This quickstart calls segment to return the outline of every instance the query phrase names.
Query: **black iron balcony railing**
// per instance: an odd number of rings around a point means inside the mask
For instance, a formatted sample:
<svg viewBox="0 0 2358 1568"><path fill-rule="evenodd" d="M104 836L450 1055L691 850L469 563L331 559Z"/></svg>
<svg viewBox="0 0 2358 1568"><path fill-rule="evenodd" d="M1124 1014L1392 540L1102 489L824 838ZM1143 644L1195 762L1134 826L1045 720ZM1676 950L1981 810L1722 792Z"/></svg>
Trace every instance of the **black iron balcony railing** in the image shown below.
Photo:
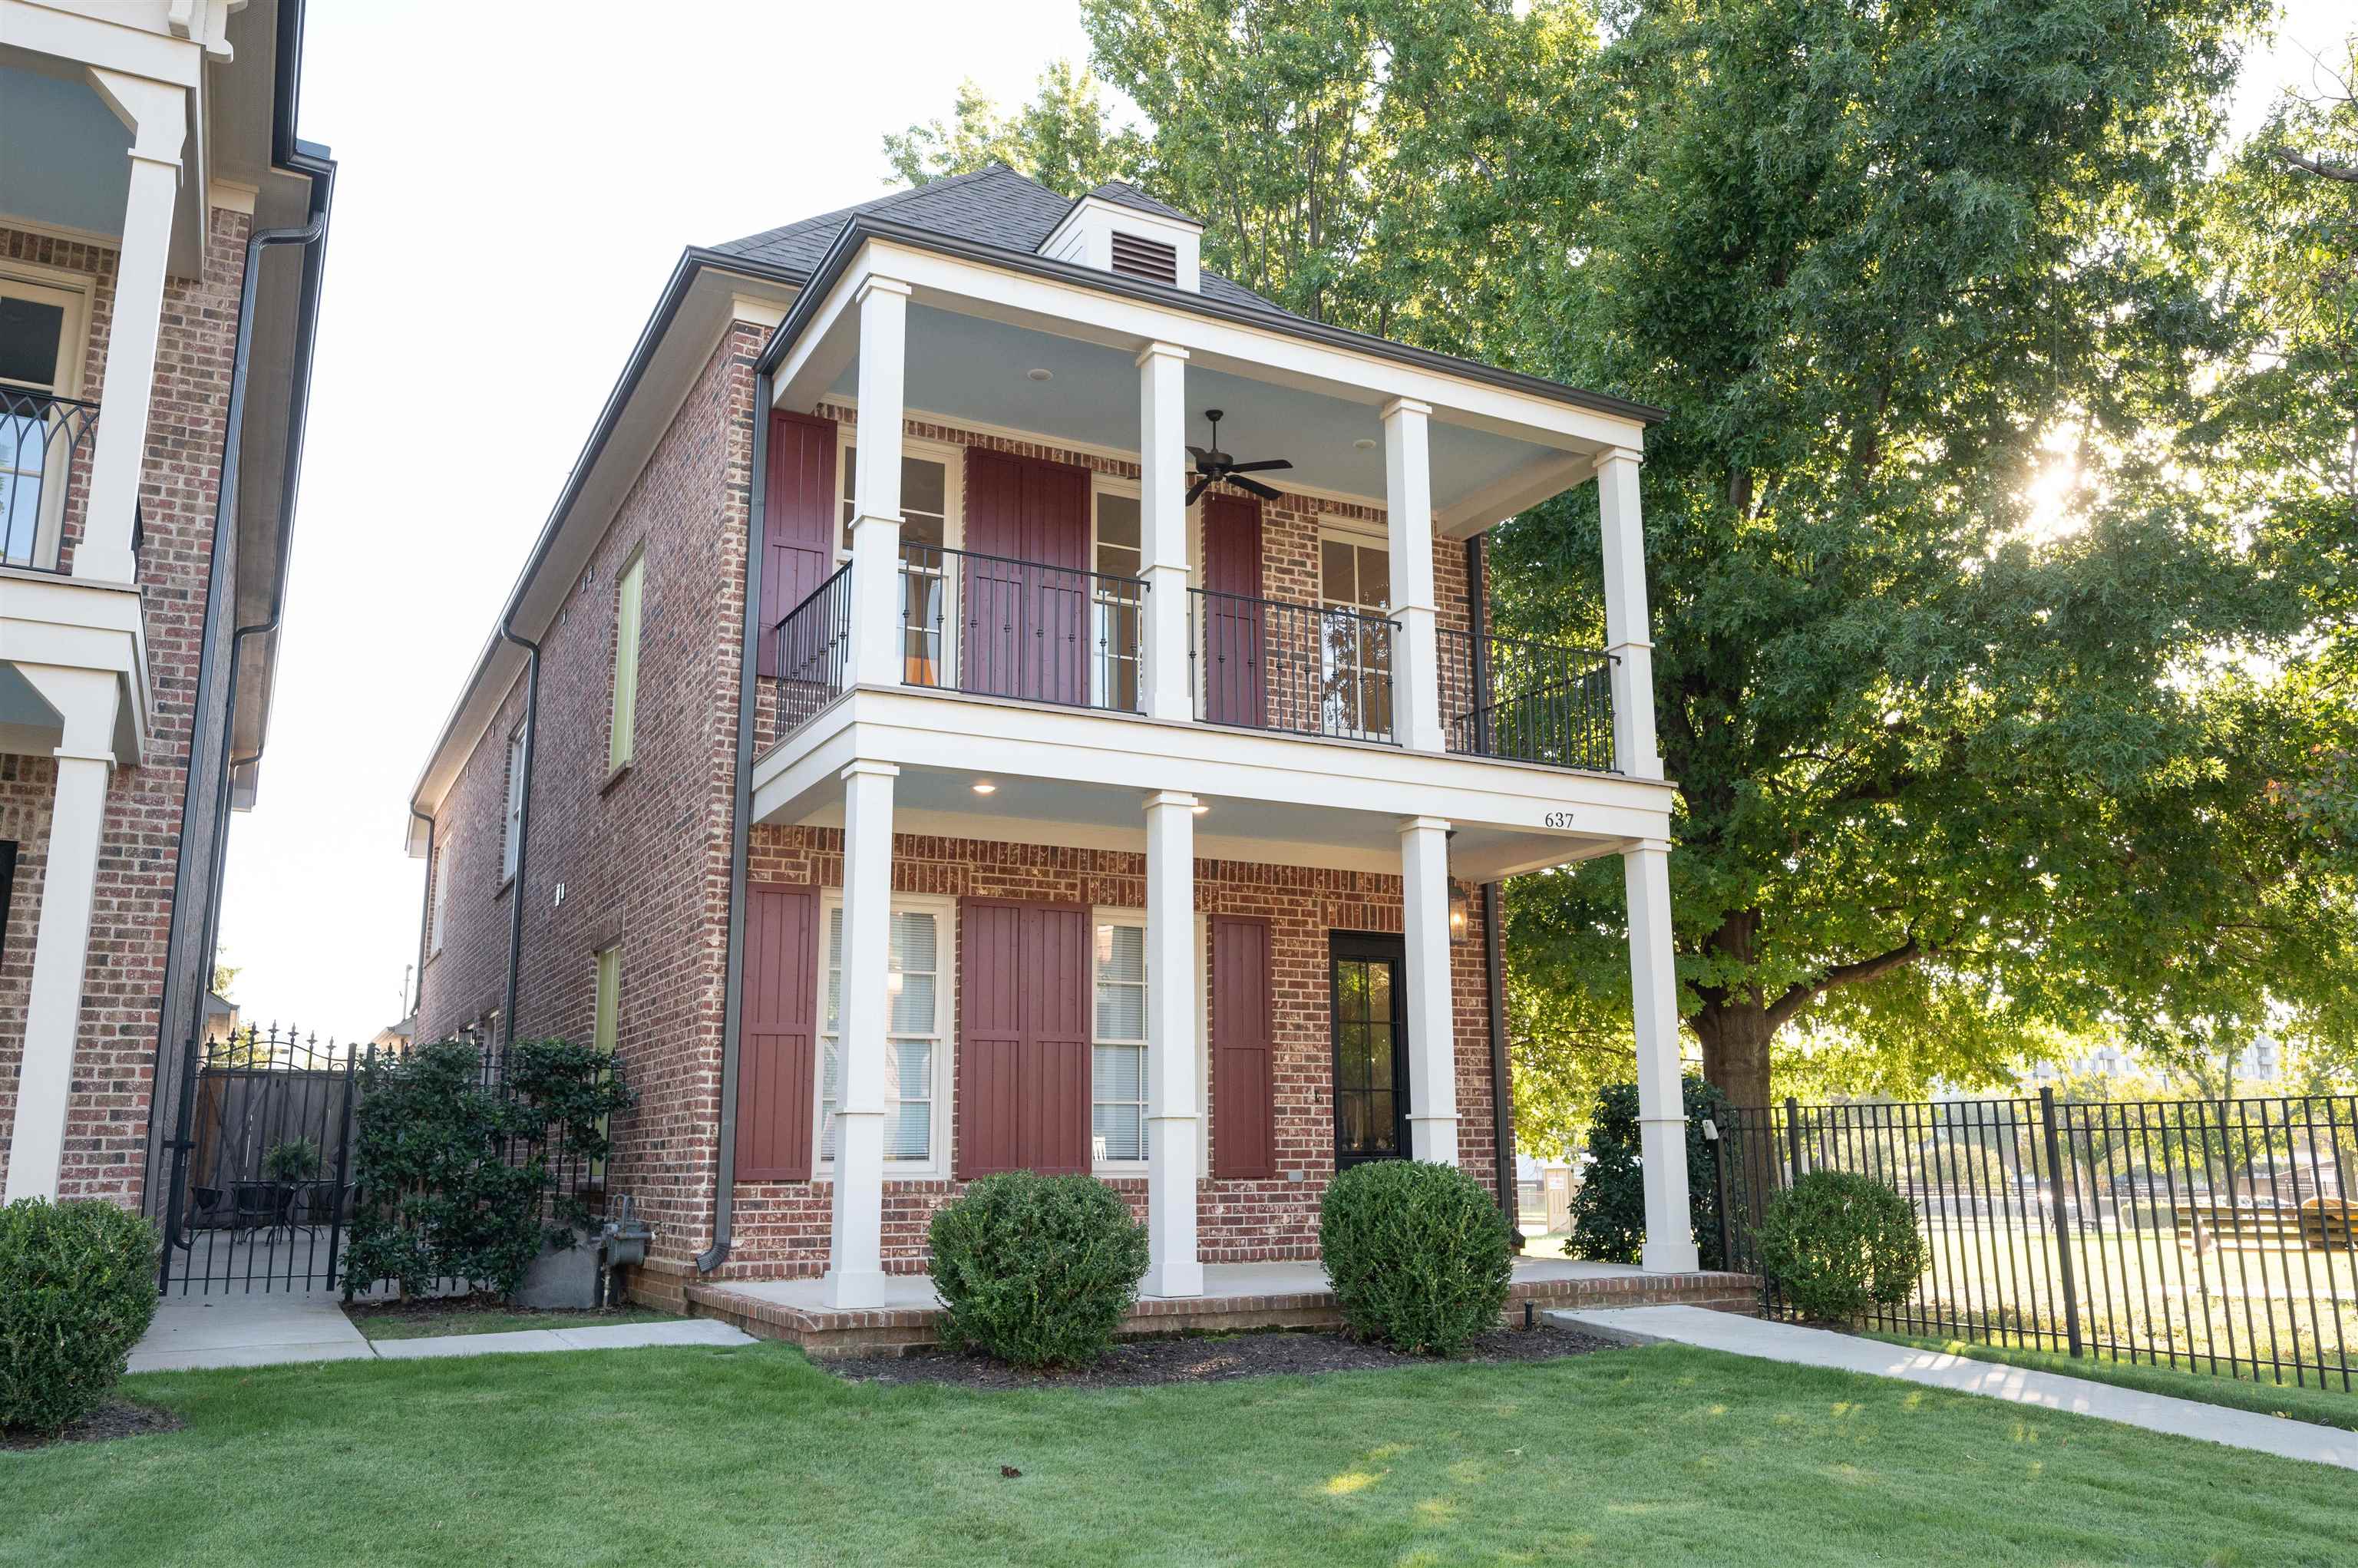
<svg viewBox="0 0 2358 1568"><path fill-rule="evenodd" d="M10 567L59 570L69 492L85 483L99 412L98 405L16 387L0 386L0 561Z"/></svg>
<svg viewBox="0 0 2358 1568"><path fill-rule="evenodd" d="M778 700L778 735L788 734L816 716L843 691L849 665L851 568L848 565L834 572L771 630L775 652L775 686Z"/></svg>
<svg viewBox="0 0 2358 1568"><path fill-rule="evenodd" d="M1294 604L1205 589L1190 589L1189 643L1195 715L1205 722L1318 736L1395 742L1394 652L1397 626L1385 617L1347 609Z"/></svg>
<svg viewBox="0 0 2358 1568"><path fill-rule="evenodd" d="M1448 752L1603 772L1615 771L1610 655L1596 650L1492 634L1475 635L1444 627L1438 636L1440 699Z"/></svg>
<svg viewBox="0 0 2358 1568"><path fill-rule="evenodd" d="M903 682L906 685L1120 711L1140 711L1145 580L925 544L904 544L902 549Z"/></svg>

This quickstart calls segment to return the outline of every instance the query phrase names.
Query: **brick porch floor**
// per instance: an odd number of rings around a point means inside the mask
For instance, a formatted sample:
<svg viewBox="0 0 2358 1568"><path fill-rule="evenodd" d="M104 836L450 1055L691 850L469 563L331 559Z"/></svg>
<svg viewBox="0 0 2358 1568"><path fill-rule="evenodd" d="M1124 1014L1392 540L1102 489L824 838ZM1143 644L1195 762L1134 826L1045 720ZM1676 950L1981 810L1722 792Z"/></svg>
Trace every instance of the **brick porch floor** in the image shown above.
<svg viewBox="0 0 2358 1568"><path fill-rule="evenodd" d="M633 1298L685 1307L695 1315L719 1318L757 1336L789 1341L819 1357L904 1351L935 1344L934 1318L937 1303L927 1275L893 1276L892 1299L882 1309L841 1313L825 1308L820 1280L633 1281ZM1141 1299L1122 1330L1125 1337L1272 1328L1332 1328L1341 1320L1322 1269L1315 1261L1206 1265L1206 1293L1199 1298ZM1516 1262L1508 1316L1519 1319L1525 1300L1547 1309L1690 1303L1748 1314L1757 1309L1758 1281L1749 1275L1715 1272L1652 1274L1635 1267L1556 1258L1522 1258Z"/></svg>

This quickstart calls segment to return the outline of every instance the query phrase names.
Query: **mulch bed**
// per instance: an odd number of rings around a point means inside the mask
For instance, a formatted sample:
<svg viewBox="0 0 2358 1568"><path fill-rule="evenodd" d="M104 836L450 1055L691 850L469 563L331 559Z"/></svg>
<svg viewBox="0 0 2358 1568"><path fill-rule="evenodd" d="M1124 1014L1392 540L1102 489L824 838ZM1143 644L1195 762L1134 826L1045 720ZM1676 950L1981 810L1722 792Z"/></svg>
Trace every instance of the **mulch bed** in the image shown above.
<svg viewBox="0 0 2358 1568"><path fill-rule="evenodd" d="M56 1444L108 1441L124 1437L178 1430L183 1424L179 1418L169 1411L122 1400L110 1400L54 1435L14 1428L0 1429L0 1450L30 1450Z"/></svg>
<svg viewBox="0 0 2358 1568"><path fill-rule="evenodd" d="M1260 1376L1378 1369L1434 1364L1432 1357L1407 1355L1334 1333L1280 1332L1133 1340L1118 1343L1101 1362L1088 1368L1040 1373L1020 1371L985 1357L927 1350L899 1357L867 1357L824 1360L817 1364L849 1380L890 1384L935 1383L982 1390L1058 1388L1099 1389L1222 1381ZM1616 1343L1552 1325L1531 1330L1498 1330L1478 1339L1453 1362L1490 1364L1547 1360L1619 1347Z"/></svg>

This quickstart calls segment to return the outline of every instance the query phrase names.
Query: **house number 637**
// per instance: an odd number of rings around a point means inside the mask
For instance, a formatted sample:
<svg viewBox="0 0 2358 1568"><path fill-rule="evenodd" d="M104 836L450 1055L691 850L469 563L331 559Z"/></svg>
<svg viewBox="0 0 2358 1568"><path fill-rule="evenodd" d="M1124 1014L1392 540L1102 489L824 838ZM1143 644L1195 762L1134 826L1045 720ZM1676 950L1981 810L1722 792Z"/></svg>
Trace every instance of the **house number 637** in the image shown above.
<svg viewBox="0 0 2358 1568"><path fill-rule="evenodd" d="M1552 811L1545 814L1543 817L1543 826L1550 828L1571 828L1574 825L1574 814L1569 811Z"/></svg>

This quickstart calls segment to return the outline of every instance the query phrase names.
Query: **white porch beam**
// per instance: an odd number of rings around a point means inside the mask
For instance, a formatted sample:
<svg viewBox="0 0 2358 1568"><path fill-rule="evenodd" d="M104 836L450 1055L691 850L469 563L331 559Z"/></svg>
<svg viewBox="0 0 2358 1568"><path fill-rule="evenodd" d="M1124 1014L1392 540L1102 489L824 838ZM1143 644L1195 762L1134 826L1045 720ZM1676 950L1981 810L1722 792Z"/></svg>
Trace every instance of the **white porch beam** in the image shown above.
<svg viewBox="0 0 2358 1568"><path fill-rule="evenodd" d="M1649 1271L1691 1272L1700 1266L1692 1231L1675 973L1667 864L1670 847L1665 839L1642 840L1623 852L1633 989L1633 1017L1639 1085L1645 1228L1641 1261Z"/></svg>
<svg viewBox="0 0 2358 1568"><path fill-rule="evenodd" d="M1177 792L1158 792L1147 799L1146 946L1149 1098L1148 1119L1150 1263L1141 1293L1159 1298L1201 1296L1205 1276L1196 1248L1200 1138L1200 1086L1204 1077L1195 1005L1202 985L1196 970L1194 906L1194 813L1198 799Z"/></svg>
<svg viewBox="0 0 2358 1568"><path fill-rule="evenodd" d="M56 757L56 779L6 1178L5 1200L58 1196L108 788L113 766L119 682L104 670L19 665L18 668L63 720Z"/></svg>
<svg viewBox="0 0 2358 1568"><path fill-rule="evenodd" d="M128 583L135 576L132 535L150 411L166 275L186 127L186 89L171 83L93 67L87 71L93 89L133 133L130 177L85 520L73 561L74 578Z"/></svg>
<svg viewBox="0 0 2358 1568"><path fill-rule="evenodd" d="M1156 341L1141 353L1141 554L1148 588L1145 609L1146 712L1152 718L1185 721L1194 716L1187 653L1189 544L1185 491L1189 460L1184 442L1185 349Z"/></svg>
<svg viewBox="0 0 2358 1568"><path fill-rule="evenodd" d="M1409 399L1396 399L1382 409L1392 611L1401 636L1392 654L1394 719L1401 742L1411 751L1444 751L1439 708L1437 618L1433 557L1433 516L1428 439L1430 406Z"/></svg>
<svg viewBox="0 0 2358 1568"><path fill-rule="evenodd" d="M860 760L844 770L843 930L838 1061L835 1166L828 1271L822 1283L828 1307L850 1311L882 1306L886 1290L881 1254L887 1046L892 843L895 765Z"/></svg>
<svg viewBox="0 0 2358 1568"><path fill-rule="evenodd" d="M1663 778L1663 765L1658 752L1644 544L1640 507L1639 453L1632 449L1617 448L1603 455L1597 466L1608 653L1614 660L1610 673L1616 768L1627 776L1651 779Z"/></svg>
<svg viewBox="0 0 2358 1568"><path fill-rule="evenodd" d="M903 632L899 547L904 416L905 333L909 286L892 279L871 276L860 291L859 387L860 419L857 434L852 536L851 678L856 685L897 686L902 681Z"/></svg>
<svg viewBox="0 0 2358 1568"><path fill-rule="evenodd" d="M1595 471L1595 460L1588 456L1554 454L1538 459L1495 479L1439 513L1436 522L1439 534L1455 539L1467 538L1585 481Z"/></svg>
<svg viewBox="0 0 2358 1568"><path fill-rule="evenodd" d="M1457 1164L1458 1118L1448 906L1447 820L1421 816L1402 821L1400 830L1403 887L1411 1141L1413 1157L1422 1162Z"/></svg>

